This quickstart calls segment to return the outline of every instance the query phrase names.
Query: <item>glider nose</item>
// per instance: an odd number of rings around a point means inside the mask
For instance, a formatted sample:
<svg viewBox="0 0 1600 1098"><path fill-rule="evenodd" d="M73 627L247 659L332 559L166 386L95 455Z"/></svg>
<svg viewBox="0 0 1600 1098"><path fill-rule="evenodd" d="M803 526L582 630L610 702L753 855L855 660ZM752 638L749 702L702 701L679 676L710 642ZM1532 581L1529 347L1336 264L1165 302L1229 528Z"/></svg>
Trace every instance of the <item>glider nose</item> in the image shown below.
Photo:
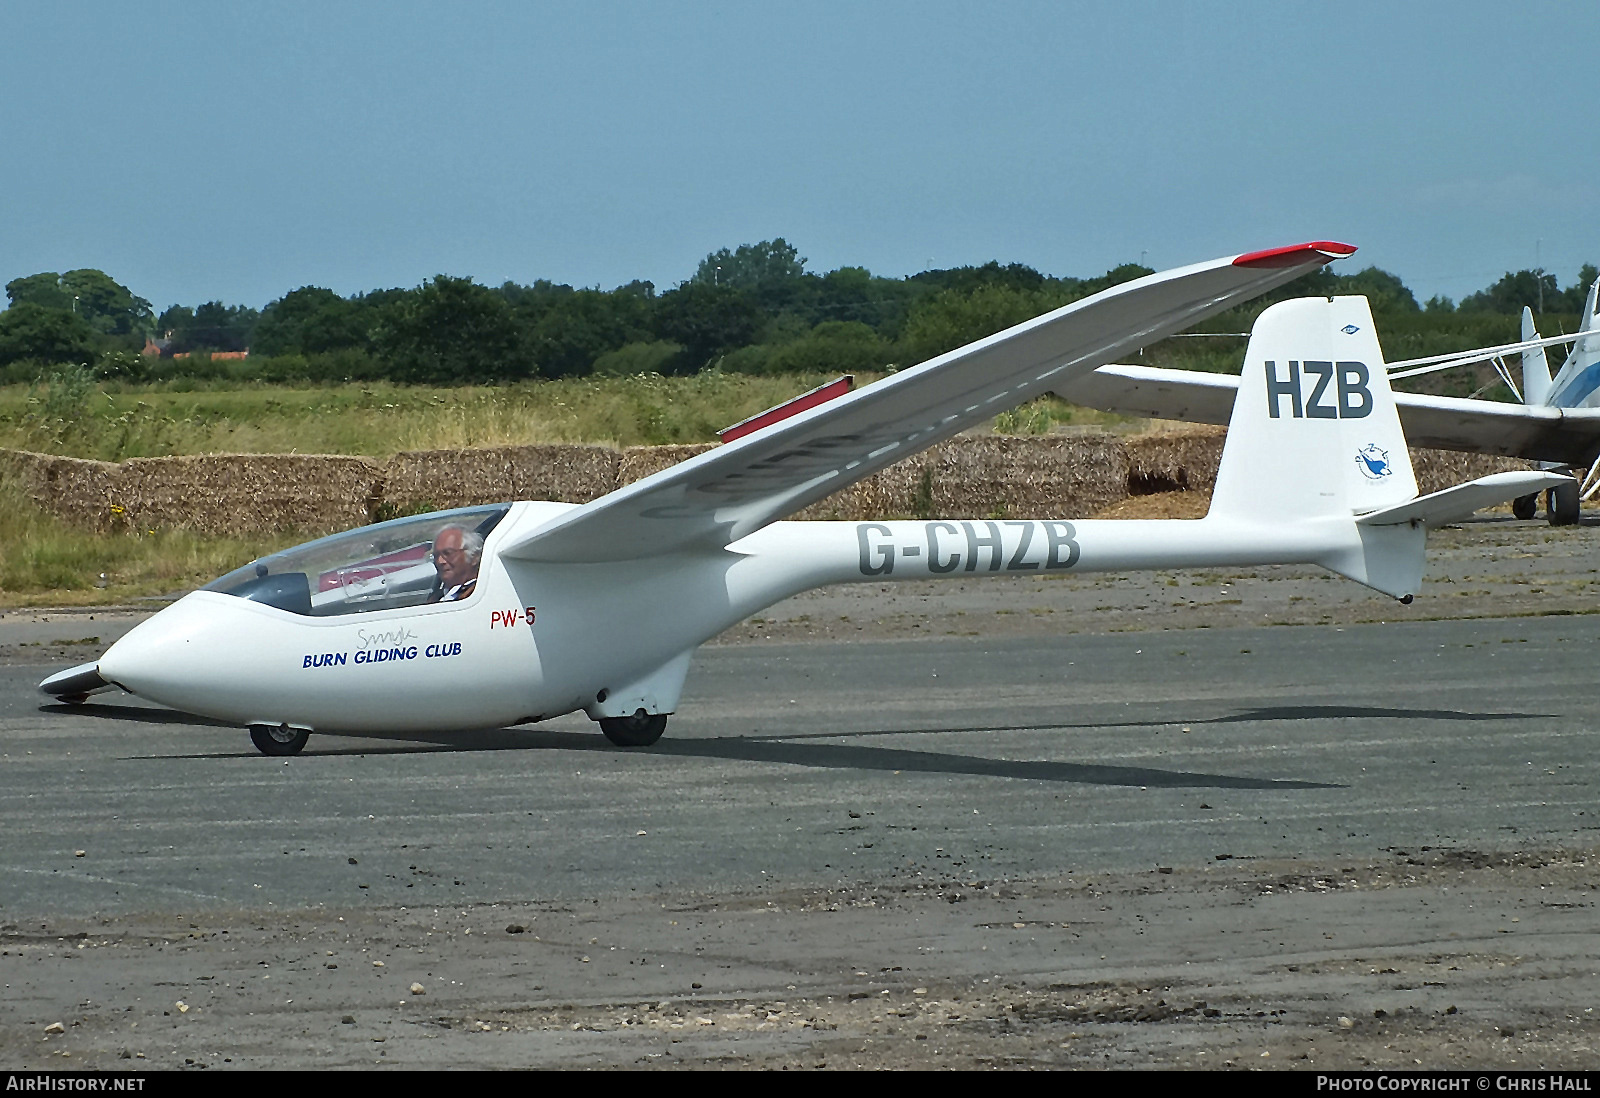
<svg viewBox="0 0 1600 1098"><path fill-rule="evenodd" d="M196 685L195 645L187 615L174 612L181 603L160 612L131 630L109 648L99 660L97 670L101 678L141 697L163 701L177 693L186 693Z"/></svg>

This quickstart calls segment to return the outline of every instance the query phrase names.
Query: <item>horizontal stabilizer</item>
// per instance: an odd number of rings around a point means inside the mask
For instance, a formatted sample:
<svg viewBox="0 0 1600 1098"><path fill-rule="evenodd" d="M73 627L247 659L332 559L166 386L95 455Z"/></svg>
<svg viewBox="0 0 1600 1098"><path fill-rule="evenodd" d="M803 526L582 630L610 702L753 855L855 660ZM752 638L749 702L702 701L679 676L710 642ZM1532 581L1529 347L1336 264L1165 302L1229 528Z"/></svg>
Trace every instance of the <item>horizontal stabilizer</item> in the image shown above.
<svg viewBox="0 0 1600 1098"><path fill-rule="evenodd" d="M1367 513L1356 518L1359 525L1384 526L1406 524L1418 524L1435 527L1465 519L1475 511L1572 481L1570 476L1538 471L1515 471L1493 474L1394 506Z"/></svg>

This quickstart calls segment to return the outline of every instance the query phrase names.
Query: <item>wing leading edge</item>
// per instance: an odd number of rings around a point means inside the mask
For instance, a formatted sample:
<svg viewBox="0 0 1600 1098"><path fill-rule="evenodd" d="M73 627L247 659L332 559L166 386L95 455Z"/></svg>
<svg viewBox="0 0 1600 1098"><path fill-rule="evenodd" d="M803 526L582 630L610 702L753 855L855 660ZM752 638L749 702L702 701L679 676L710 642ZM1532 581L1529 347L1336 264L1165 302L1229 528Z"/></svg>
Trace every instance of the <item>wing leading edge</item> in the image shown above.
<svg viewBox="0 0 1600 1098"><path fill-rule="evenodd" d="M1316 243L1219 259L1148 276L1112 288L940 356L646 478L565 513L502 548L501 556L514 559L571 563L624 560L693 549L720 548L892 464L1080 376L1117 357L1354 252L1348 244Z"/></svg>

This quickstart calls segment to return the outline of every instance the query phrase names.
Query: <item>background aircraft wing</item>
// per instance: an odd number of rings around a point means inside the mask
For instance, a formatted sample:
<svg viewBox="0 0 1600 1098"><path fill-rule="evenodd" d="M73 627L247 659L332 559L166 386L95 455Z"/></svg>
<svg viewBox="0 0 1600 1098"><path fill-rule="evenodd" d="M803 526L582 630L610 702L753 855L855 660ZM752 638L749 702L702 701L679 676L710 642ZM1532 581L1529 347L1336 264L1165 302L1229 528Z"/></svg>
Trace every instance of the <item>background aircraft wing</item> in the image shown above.
<svg viewBox="0 0 1600 1098"><path fill-rule="evenodd" d="M1457 451L1502 455L1584 466L1591 464L1600 452L1600 408L1559 408L1397 392L1393 393L1408 444ZM1114 364L1054 388L1056 394L1069 402L1110 412L1192 422L1227 424L1239 381L1236 375Z"/></svg>
<svg viewBox="0 0 1600 1098"><path fill-rule="evenodd" d="M1600 449L1600 408L1556 408L1471 399L1396 393L1405 434L1412 444L1443 449L1501 455L1584 466L1591 463Z"/></svg>
<svg viewBox="0 0 1600 1098"><path fill-rule="evenodd" d="M724 546L867 476L1127 353L1355 251L1348 245L1320 242L1221 259L1147 276L1107 290L945 354L686 461L563 514L501 548L504 558L555 562L625 560L689 549Z"/></svg>
<svg viewBox="0 0 1600 1098"><path fill-rule="evenodd" d="M1073 404L1121 414L1179 421L1227 425L1230 421L1240 378L1236 375L1111 363L1053 389L1056 396Z"/></svg>

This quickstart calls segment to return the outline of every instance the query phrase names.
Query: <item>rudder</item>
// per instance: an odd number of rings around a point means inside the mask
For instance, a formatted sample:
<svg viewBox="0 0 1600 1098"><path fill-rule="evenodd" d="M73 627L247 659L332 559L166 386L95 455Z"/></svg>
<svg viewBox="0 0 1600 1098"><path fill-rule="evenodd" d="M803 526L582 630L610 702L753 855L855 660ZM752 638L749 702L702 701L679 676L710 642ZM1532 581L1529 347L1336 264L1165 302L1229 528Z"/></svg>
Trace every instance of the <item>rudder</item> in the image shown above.
<svg viewBox="0 0 1600 1098"><path fill-rule="evenodd" d="M1368 304L1364 296L1296 299L1275 304L1261 314L1253 327L1209 511L1212 516L1284 520L1330 516L1350 516L1407 501L1416 496L1416 483Z"/></svg>

